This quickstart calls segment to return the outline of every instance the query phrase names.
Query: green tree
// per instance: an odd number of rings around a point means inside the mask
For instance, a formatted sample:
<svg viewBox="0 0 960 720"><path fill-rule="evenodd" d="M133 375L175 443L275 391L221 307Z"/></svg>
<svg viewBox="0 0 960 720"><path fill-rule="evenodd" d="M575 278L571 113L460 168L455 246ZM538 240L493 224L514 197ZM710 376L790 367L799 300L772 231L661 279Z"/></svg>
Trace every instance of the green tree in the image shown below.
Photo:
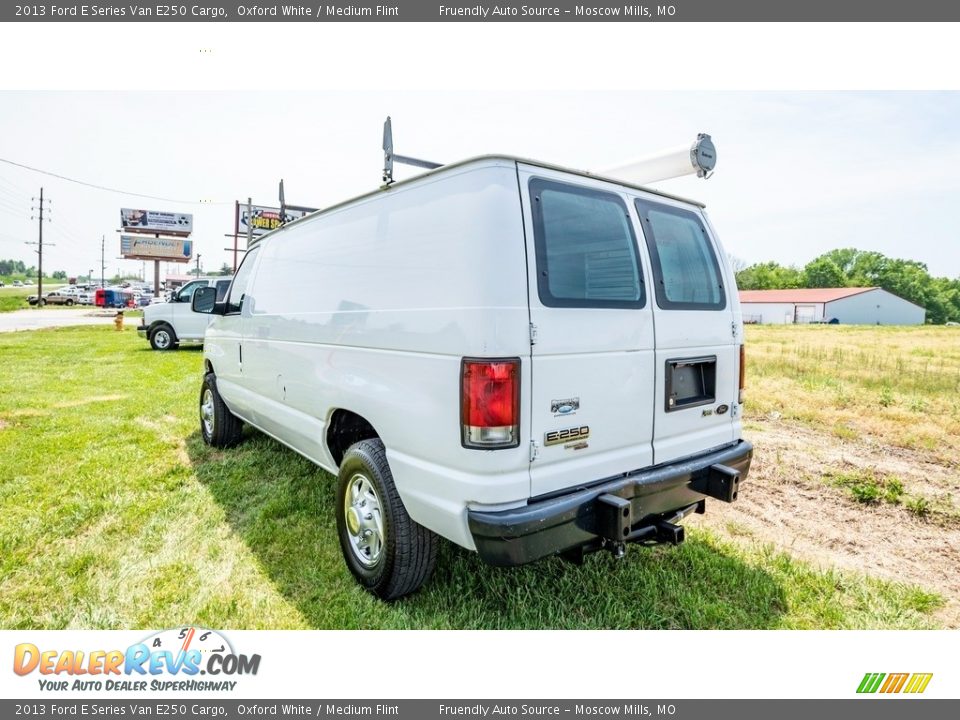
<svg viewBox="0 0 960 720"><path fill-rule="evenodd" d="M813 288L829 288L844 287L847 283L847 279L843 272L836 262L825 256L821 256L806 265L802 274L803 286Z"/></svg>
<svg viewBox="0 0 960 720"><path fill-rule="evenodd" d="M66 271L62 270L57 270L52 273L52 278L55 279L63 279L63 280L67 279L67 275Z"/></svg>
<svg viewBox="0 0 960 720"><path fill-rule="evenodd" d="M736 273L737 284L740 289L747 290L770 289L780 289L801 287L803 283L800 271L793 267L784 267L775 262L754 264Z"/></svg>

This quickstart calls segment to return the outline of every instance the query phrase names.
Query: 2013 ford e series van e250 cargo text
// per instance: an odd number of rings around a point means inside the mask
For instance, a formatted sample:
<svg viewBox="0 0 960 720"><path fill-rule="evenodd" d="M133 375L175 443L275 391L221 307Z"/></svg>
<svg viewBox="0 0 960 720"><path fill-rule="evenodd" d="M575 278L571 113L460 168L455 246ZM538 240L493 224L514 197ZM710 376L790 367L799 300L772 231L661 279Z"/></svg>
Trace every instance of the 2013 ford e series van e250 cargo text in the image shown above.
<svg viewBox="0 0 960 720"><path fill-rule="evenodd" d="M242 423L250 423L337 476L337 526L345 562L361 584L385 600L413 592L430 577L441 535L500 566L518 565L556 554L580 561L584 553L604 548L622 556L627 543L682 542L681 518L704 510L706 497L733 502L750 465L753 447L741 438L743 333L734 277L702 206L628 183L511 157L488 156L444 166L303 218L265 236L249 249L224 302L217 303L213 287L197 290L192 308L216 315L206 331L200 413L203 440L220 448L239 442Z"/></svg>

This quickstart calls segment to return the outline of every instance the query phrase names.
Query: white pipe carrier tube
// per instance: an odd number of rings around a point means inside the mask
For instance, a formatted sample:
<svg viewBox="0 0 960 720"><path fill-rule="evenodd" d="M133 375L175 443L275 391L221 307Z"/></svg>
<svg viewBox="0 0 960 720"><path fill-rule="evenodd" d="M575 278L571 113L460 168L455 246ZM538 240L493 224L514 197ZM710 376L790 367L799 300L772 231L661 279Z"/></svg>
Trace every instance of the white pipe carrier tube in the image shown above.
<svg viewBox="0 0 960 720"><path fill-rule="evenodd" d="M694 143L672 148L619 165L598 171L594 174L640 185L693 174L703 178L710 177L716 164L716 150L709 135L700 133Z"/></svg>

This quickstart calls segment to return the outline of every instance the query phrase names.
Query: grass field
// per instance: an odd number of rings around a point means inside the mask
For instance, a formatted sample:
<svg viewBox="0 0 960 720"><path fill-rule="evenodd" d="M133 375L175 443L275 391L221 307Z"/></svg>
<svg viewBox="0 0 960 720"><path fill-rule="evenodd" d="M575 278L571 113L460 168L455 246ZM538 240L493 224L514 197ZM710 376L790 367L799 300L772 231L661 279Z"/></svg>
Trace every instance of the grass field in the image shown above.
<svg viewBox="0 0 960 720"><path fill-rule="evenodd" d="M872 437L892 446L928 450L947 460L960 458L960 327L893 328L842 326L769 326L749 328L750 381L762 391L751 394L747 417L762 417L774 412L787 419L820 425L825 424L840 438Z"/></svg>
<svg viewBox="0 0 960 720"><path fill-rule="evenodd" d="M15 310L24 309L29 307L27 300L27 296L36 292L36 288L20 288L6 287L0 289L0 312L9 312Z"/></svg>
<svg viewBox="0 0 960 720"><path fill-rule="evenodd" d="M202 362L198 349L153 354L134 332L90 327L0 335L0 628L153 628L189 622L217 628L916 628L941 626L939 590L812 564L750 533L694 526L680 548L632 549L622 562L597 553L580 568L554 559L511 571L486 567L472 554L444 542L435 578L421 593L387 606L358 589L341 560L335 530L332 477L271 440L250 430L241 447L221 453L202 445L195 413ZM919 329L877 338L834 328L750 328L750 422L760 426L774 414L906 443L951 442L949 427L957 421L958 335ZM902 343L903 366L876 345L880 341ZM831 331L849 362L836 359ZM933 410L944 416L939 423L920 422ZM901 371L909 372L909 382L894 382ZM871 362L876 366L868 377L859 371Z"/></svg>
<svg viewBox="0 0 960 720"><path fill-rule="evenodd" d="M27 297L32 294L36 294L38 288L34 285L19 288L8 286L0 288L0 313L29 308ZM51 283L44 281L44 294L63 285L62 281ZM50 307L64 307L51 305Z"/></svg>
<svg viewBox="0 0 960 720"><path fill-rule="evenodd" d="M783 420L804 424L845 442L860 442L886 448L888 453L916 452L938 466L960 470L960 327L897 328L808 326L804 327L770 326L750 328L749 345L750 380L756 391L751 392L746 414L748 421ZM903 506L916 514L947 520L960 520L960 507L955 496L956 483L941 483L942 487L908 488L897 474L881 473L872 468L830 470L823 475L826 480L846 489L855 500L865 504L888 503Z"/></svg>

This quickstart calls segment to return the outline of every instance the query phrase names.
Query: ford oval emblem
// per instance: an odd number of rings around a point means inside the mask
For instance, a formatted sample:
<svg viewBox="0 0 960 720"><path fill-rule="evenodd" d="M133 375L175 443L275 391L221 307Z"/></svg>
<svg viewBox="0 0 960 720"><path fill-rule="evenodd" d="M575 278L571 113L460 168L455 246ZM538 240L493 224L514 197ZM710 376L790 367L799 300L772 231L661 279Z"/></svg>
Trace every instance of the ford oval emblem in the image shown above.
<svg viewBox="0 0 960 720"><path fill-rule="evenodd" d="M729 405L723 404L716 408L716 413L719 415L725 414L729 409Z"/></svg>
<svg viewBox="0 0 960 720"><path fill-rule="evenodd" d="M574 407L568 404L566 405L562 405L557 408L557 412L560 414L568 414L574 411Z"/></svg>

